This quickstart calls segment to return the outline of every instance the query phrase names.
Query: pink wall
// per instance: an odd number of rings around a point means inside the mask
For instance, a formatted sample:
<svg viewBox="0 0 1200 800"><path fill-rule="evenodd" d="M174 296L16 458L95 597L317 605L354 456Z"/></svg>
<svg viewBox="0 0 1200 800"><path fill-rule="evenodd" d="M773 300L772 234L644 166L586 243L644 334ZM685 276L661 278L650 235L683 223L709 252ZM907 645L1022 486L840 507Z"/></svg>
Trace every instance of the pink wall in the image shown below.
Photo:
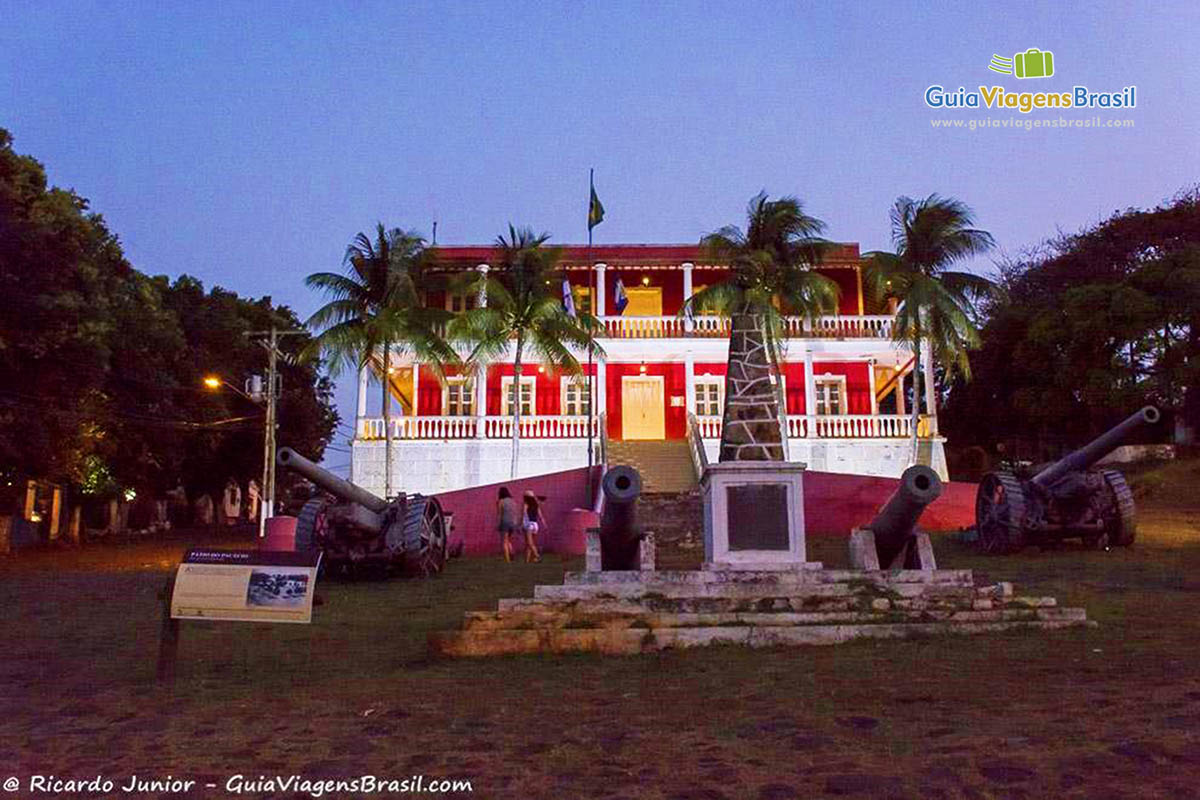
<svg viewBox="0 0 1200 800"><path fill-rule="evenodd" d="M587 468L573 470L449 492L438 495L444 509L454 514L454 527L450 542L465 541L465 555L494 556L502 552L497 530L496 502L498 488L506 485L517 498L528 488L546 498L543 506L548 525L539 542L547 552L582 555L584 541L579 531L571 531L571 509L591 507L592 499L588 494ZM847 536L853 528L867 524L899 485L897 479L807 471L804 475L806 535ZM921 517L921 528L930 531L953 531L974 525L975 483L947 482L941 497L930 506Z"/></svg>
<svg viewBox="0 0 1200 800"><path fill-rule="evenodd" d="M806 535L846 535L855 527L866 525L899 485L898 479L805 471L804 480ZM941 496L924 511L920 523L922 528L929 531L951 531L974 525L974 507L977 484L961 482L946 482Z"/></svg>
<svg viewBox="0 0 1200 800"><path fill-rule="evenodd" d="M563 541L571 538L567 534L569 512L576 507L591 508L592 500L588 495L587 467L578 469L453 491L437 495L445 511L454 514L454 530L449 538L452 544L460 540L465 542L464 555L498 555L502 553L501 542L496 528L498 523L496 508L498 489L505 485L518 500L526 490L532 490L540 497L544 496L543 511L547 521L547 529L539 538L539 545L551 552L561 552ZM569 549L576 550L582 554L582 547L574 545ZM523 538L518 544L519 551L524 549Z"/></svg>

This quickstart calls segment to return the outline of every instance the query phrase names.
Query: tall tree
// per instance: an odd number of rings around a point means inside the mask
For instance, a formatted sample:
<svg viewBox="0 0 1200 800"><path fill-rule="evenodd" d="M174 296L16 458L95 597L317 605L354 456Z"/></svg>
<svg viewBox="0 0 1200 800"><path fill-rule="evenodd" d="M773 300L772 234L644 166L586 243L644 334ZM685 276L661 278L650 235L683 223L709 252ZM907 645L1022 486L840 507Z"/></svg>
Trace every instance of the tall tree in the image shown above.
<svg viewBox="0 0 1200 800"><path fill-rule="evenodd" d="M462 291L483 292L487 301L486 306L464 311L451 326L455 337L472 347L468 362L473 365L503 358L512 349L514 376L509 400L512 417L512 444L511 477L518 477L521 407L521 381L526 351L531 352L540 363L572 375L582 374L579 361L572 351L592 351L593 355L604 355L594 338L599 322L590 314L568 315L563 306L559 265L561 249L546 246L550 234L535 235L527 226L518 229L510 224L507 236L500 234L495 243L499 252L498 269L488 274L471 271L459 278Z"/></svg>
<svg viewBox="0 0 1200 800"><path fill-rule="evenodd" d="M1057 237L1002 265L1003 298L987 305L980 352L972 358L979 380L953 383L944 415L947 433L958 443L1017 448L1024 456L1038 461L1090 439L1149 401L1175 413L1183 430L1200 430L1200 192L1193 187L1154 209L1126 209L1077 233Z"/></svg>
<svg viewBox="0 0 1200 800"><path fill-rule="evenodd" d="M780 417L781 402L778 375L784 316L791 315L812 318L836 308L839 292L836 283L812 269L821 261L830 243L820 237L825 223L805 213L801 202L793 196L772 200L762 192L748 203L746 230L730 225L706 236L700 241L715 261L729 264L730 278L702 289L684 302L683 314L715 313L731 317L731 335L727 366L725 401L719 460L784 460L784 433Z"/></svg>
<svg viewBox="0 0 1200 800"><path fill-rule="evenodd" d="M974 214L968 206L957 200L932 194L921 201L902 196L898 198L890 214L894 252L878 251L867 253L868 263L863 275L868 289L878 301L890 297L899 301L894 327L894 339L911 347L914 358L912 416L912 460L918 461L918 431L921 396L921 343L928 341L933 356L949 373L971 378L967 351L979 346L976 303L996 291L994 282L974 274L949 268L970 257L986 254L995 244L989 232L974 228Z"/></svg>
<svg viewBox="0 0 1200 800"><path fill-rule="evenodd" d="M458 361L457 355L443 334L451 315L442 309L425 308L425 296L434 280L430 269L433 257L423 238L415 232L386 227L379 222L373 239L362 231L353 238L344 255L345 274L322 272L307 276L306 286L323 291L331 299L308 319L307 324L319 332L317 344L328 358L332 376L348 366L364 369L377 352L381 355L382 414L385 433L385 496L392 496L393 447L390 420L391 398L391 356L394 348L414 357L414 362L429 365L441 376L444 365Z"/></svg>

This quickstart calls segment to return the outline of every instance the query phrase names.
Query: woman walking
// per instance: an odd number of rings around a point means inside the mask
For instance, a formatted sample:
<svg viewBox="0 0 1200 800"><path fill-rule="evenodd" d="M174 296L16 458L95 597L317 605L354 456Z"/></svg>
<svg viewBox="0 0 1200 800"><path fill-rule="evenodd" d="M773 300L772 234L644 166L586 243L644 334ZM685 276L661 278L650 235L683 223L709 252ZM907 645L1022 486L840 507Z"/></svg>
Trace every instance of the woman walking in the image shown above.
<svg viewBox="0 0 1200 800"><path fill-rule="evenodd" d="M526 490L524 494L523 522L522 526L525 536L526 549L525 554L526 563L535 562L540 562L541 558L537 547L536 538L539 531L546 523L538 499L532 490Z"/></svg>
<svg viewBox="0 0 1200 800"><path fill-rule="evenodd" d="M506 487L501 487L498 492L497 512L498 516L498 530L501 536L504 556L506 562L512 562L513 544L512 537L518 530L520 509L518 504Z"/></svg>

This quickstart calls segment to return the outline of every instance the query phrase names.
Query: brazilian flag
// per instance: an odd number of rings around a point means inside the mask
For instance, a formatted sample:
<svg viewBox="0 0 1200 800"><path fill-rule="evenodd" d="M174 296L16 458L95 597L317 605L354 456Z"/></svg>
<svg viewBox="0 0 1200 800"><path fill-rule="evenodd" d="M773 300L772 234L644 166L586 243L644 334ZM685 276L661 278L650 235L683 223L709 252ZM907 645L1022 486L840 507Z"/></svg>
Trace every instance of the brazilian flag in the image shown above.
<svg viewBox="0 0 1200 800"><path fill-rule="evenodd" d="M598 197L594 187L594 182L590 179L590 198L588 216L588 226L589 234L594 227L602 222L604 217L604 208Z"/></svg>

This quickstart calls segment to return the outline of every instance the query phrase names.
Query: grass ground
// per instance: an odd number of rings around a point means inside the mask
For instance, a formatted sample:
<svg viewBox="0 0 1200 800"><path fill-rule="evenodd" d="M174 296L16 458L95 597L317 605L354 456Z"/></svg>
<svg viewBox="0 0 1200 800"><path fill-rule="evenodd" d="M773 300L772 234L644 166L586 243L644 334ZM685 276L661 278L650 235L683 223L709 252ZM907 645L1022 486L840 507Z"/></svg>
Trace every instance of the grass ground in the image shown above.
<svg viewBox="0 0 1200 800"><path fill-rule="evenodd" d="M780 798L801 797L1148 798L1197 796L1200 783L1200 539L1200 466L1192 463L1144 473L1137 478L1144 510L1139 542L1131 549L1098 554L1073 547L988 559L947 538L936 542L941 566L974 568L980 582L1012 580L1023 594L1055 594L1062 604L1085 606L1099 628L1061 632L855 643L836 647L758 651L724 648L633 657L522 657L466 662L429 662L425 650L426 631L455 627L463 610L493 607L497 597L528 595L534 584L559 582L563 562L506 565L494 560L459 560L434 582L322 583L312 626L184 623L177 682L172 690L153 682L159 620L158 590L186 544L184 540L22 555L0 562L0 765L6 774L70 777L175 775L222 784L232 774L431 776L467 778L484 798ZM843 564L842 541L811 541L813 557ZM218 788L192 796L227 796Z"/></svg>

